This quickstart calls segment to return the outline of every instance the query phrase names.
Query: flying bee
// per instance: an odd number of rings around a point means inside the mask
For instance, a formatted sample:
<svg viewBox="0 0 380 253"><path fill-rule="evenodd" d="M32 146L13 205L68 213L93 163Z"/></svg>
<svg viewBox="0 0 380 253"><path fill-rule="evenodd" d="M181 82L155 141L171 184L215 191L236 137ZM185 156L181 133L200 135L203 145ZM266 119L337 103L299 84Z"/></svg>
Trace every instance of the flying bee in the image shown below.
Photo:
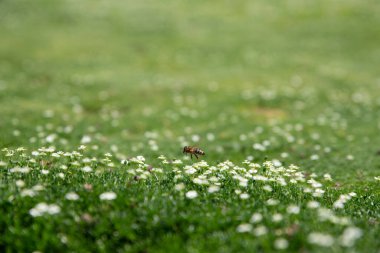
<svg viewBox="0 0 380 253"><path fill-rule="evenodd" d="M195 156L198 160L198 155L205 155L205 152L200 149L196 147L189 146L185 146L183 149L183 153L187 153L191 155L191 159L192 159L192 155L196 155Z"/></svg>

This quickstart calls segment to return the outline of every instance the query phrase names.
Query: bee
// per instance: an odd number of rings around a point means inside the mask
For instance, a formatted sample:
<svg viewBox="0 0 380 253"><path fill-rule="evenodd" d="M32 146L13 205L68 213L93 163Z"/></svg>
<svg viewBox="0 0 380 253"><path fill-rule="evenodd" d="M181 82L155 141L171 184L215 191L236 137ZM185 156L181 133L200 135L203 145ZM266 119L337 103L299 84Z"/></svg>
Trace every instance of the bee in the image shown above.
<svg viewBox="0 0 380 253"><path fill-rule="evenodd" d="M196 147L189 146L185 146L183 149L183 153L189 153L191 155L191 159L192 159L192 155L196 155L195 156L198 160L198 155L205 155L205 152L200 149Z"/></svg>

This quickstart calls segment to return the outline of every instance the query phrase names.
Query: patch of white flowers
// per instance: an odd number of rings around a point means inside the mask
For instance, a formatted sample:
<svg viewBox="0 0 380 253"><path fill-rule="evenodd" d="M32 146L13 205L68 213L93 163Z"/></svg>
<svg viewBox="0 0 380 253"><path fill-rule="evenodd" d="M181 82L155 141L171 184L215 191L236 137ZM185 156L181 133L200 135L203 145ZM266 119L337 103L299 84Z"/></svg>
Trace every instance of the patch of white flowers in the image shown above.
<svg viewBox="0 0 380 253"><path fill-rule="evenodd" d="M42 216L46 214L50 215L54 215L60 213L61 210L59 206L55 204L48 204L43 202L38 204L35 207L29 210L29 214L34 217L37 217Z"/></svg>
<svg viewBox="0 0 380 253"><path fill-rule="evenodd" d="M353 197L356 197L357 195L356 193L352 192L348 194L344 194L340 195L339 199L334 202L333 205L334 208L344 208L344 204L348 201Z"/></svg>
<svg viewBox="0 0 380 253"><path fill-rule="evenodd" d="M323 247L330 247L333 245L334 241L334 236L333 238L330 234L326 234L318 232L313 232L308 235L308 239L309 243L317 245Z"/></svg>
<svg viewBox="0 0 380 253"><path fill-rule="evenodd" d="M160 167L154 167L148 164L144 156L128 157L116 154L118 148L113 146L112 153L107 153L100 157L85 156L84 150L88 148L82 145L76 150L72 152L57 151L54 147L42 148L31 151L31 155L23 155L26 162L24 166L12 166L8 168L6 162L0 161L0 168L5 167L8 174L15 178L14 184L15 194L9 197L10 202L14 200L18 195L23 198L36 198L41 196L43 191L47 192L49 186L45 184L39 184L32 186L27 185L28 180L24 180L25 174L38 172L39 177L53 176L61 182L78 171L84 179L94 176L100 176L120 166L130 180L135 183L143 182L155 183L166 177L168 172L173 174L173 184L168 186L169 192L162 194L173 200L181 201L186 200L189 205L205 201L209 198L220 199L226 193L232 194L233 199L242 205L252 205L252 214L248 217L236 217L235 232L258 237L274 234L273 247L278 250L286 250L292 242L287 236L292 233L297 233L297 229L292 230L291 227L280 227L290 221L294 222L293 226L299 226L299 214L308 213L319 222L324 222L340 227L341 234L333 235L320 231L312 231L306 236L309 244L321 247L331 247L335 245L342 247L352 247L364 235L361 229L354 227L349 217L336 215L337 209L343 209L351 199L358 197L355 192L340 194L339 198L334 201L331 208L322 205L326 191L330 192L327 186L333 180L330 174L325 174L321 177L313 173L309 175L299 170L298 166L292 165L285 167L279 160L267 161L262 164L252 162L254 157L249 157L238 165L228 160L215 165L211 165L204 161L189 164L179 159L170 159L163 155L158 157ZM49 215L55 215L61 212L60 205L41 202L30 209L29 214L34 217ZM86 193L80 196L74 191L67 192L61 199L74 205L86 198L85 194L92 194L93 189L91 184L85 184ZM106 191L97 196L103 202L115 200L118 196L114 191ZM270 147L270 141L253 144L255 149L263 151ZM6 157L25 150L13 150L5 149ZM57 161L61 159L65 161L55 166L49 166L48 161ZM292 194L301 194L305 200L290 199ZM82 143L90 143L93 139L88 136L83 136ZM318 155L312 155L312 160L318 160ZM157 142L150 140L151 146L155 146ZM287 158L288 154L283 153L281 158ZM54 139L49 135L48 140ZM374 180L380 180L379 176Z"/></svg>

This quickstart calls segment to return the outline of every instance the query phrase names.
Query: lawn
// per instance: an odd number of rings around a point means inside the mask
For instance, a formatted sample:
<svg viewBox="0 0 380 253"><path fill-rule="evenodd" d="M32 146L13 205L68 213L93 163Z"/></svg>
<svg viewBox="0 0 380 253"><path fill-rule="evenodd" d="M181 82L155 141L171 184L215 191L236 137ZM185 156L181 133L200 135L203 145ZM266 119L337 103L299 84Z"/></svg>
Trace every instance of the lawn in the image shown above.
<svg viewBox="0 0 380 253"><path fill-rule="evenodd" d="M143 1L0 0L0 252L332 252L380 252L380 14L380 2L371 0L301 1L242 1ZM199 146L206 154L197 159L182 153L185 145Z"/></svg>

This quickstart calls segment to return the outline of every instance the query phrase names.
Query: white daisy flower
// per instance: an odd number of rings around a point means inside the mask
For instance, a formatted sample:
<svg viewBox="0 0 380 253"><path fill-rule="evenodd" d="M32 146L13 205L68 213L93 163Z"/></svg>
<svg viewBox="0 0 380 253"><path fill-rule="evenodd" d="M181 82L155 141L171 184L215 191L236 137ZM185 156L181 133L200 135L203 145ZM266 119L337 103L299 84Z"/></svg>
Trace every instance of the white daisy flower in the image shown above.
<svg viewBox="0 0 380 253"><path fill-rule="evenodd" d="M241 224L237 227L236 231L239 233L244 233L251 232L253 228L251 224L247 223L243 223L245 224Z"/></svg>
<svg viewBox="0 0 380 253"><path fill-rule="evenodd" d="M277 249L281 250L286 249L289 245L288 241L286 239L282 238L277 238L274 243L274 247Z"/></svg>
<svg viewBox="0 0 380 253"><path fill-rule="evenodd" d="M196 191L192 190L193 191L188 191L186 194L186 198L191 199L193 199L197 197L198 195L198 193Z"/></svg>
<svg viewBox="0 0 380 253"><path fill-rule="evenodd" d="M100 194L99 198L101 199L99 200L112 200L116 199L117 196L116 193L112 192L105 192L101 194Z"/></svg>
<svg viewBox="0 0 380 253"><path fill-rule="evenodd" d="M334 238L330 235L317 232L313 232L308 235L308 241L309 243L324 247L331 247L334 243Z"/></svg>
<svg viewBox="0 0 380 253"><path fill-rule="evenodd" d="M70 192L66 194L65 197L68 201L69 200L75 201L79 199L79 195L74 192Z"/></svg>

